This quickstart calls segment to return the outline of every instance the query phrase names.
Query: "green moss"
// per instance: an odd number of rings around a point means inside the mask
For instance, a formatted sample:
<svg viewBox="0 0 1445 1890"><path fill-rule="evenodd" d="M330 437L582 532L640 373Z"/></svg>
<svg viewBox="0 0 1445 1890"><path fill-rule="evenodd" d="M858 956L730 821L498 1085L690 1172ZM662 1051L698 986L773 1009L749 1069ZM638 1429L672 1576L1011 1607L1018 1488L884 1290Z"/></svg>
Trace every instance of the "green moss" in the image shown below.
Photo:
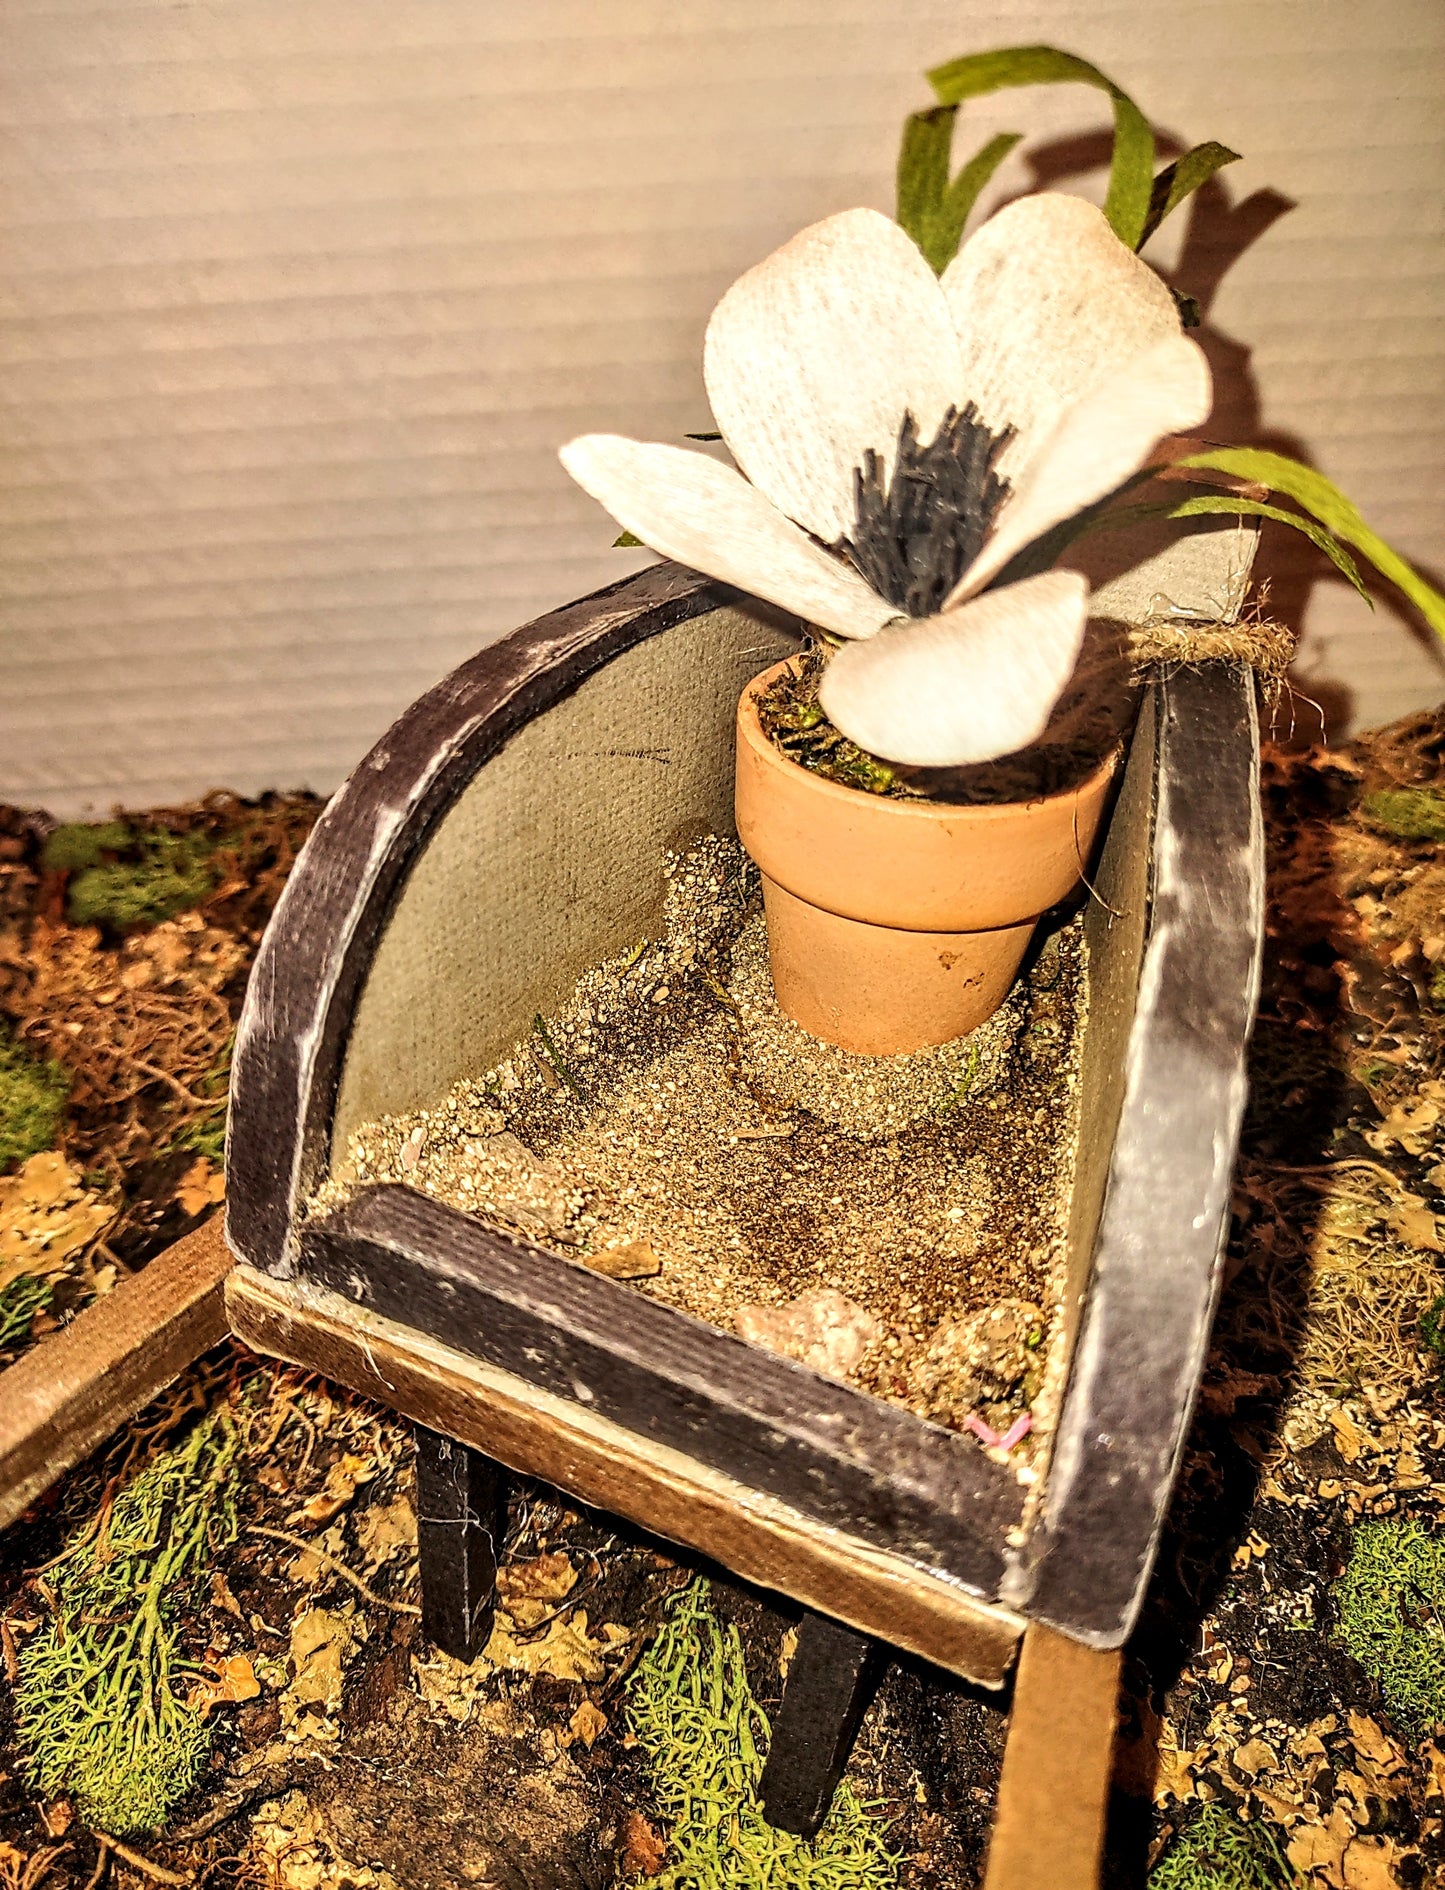
<svg viewBox="0 0 1445 1890"><path fill-rule="evenodd" d="M1445 1294L1435 1299L1420 1317L1420 1332L1425 1345L1445 1364Z"/></svg>
<svg viewBox="0 0 1445 1890"><path fill-rule="evenodd" d="M51 1281L33 1274L20 1274L0 1289L0 1350L4 1350L28 1337L31 1321L37 1312L49 1307L53 1300L54 1289Z"/></svg>
<svg viewBox="0 0 1445 1890"><path fill-rule="evenodd" d="M17 1729L30 1786L45 1798L69 1793L92 1826L116 1836L155 1828L191 1789L206 1763L211 1738L205 1721L184 1702L184 1679L196 1671L181 1657L181 1620L209 1552L236 1537L235 1466L240 1440L228 1412L202 1418L184 1441L130 1480L111 1508L73 1538L45 1576L52 1600L52 1616L25 1645L15 1697Z"/></svg>
<svg viewBox="0 0 1445 1890"><path fill-rule="evenodd" d="M1445 841L1445 793L1431 788L1409 788L1379 791L1366 796L1361 804L1363 814L1372 825L1398 838L1436 842Z"/></svg>
<svg viewBox="0 0 1445 1890"><path fill-rule="evenodd" d="M73 924L102 924L119 931L157 924L199 904L215 887L215 875L208 861L210 842L200 835L179 835L157 829L134 834L128 860L84 866L70 882L66 909Z"/></svg>
<svg viewBox="0 0 1445 1890"><path fill-rule="evenodd" d="M0 1022L0 1174L21 1163L31 1155L54 1146L70 1085L70 1076L57 1061L37 1058L16 1041L4 1024Z"/></svg>
<svg viewBox="0 0 1445 1890"><path fill-rule="evenodd" d="M1303 1883L1289 1864L1273 1831L1258 1823L1245 1823L1237 1814L1218 1804L1207 1804L1191 1826L1177 1838L1149 1875L1146 1890L1294 1890Z"/></svg>
<svg viewBox="0 0 1445 1890"><path fill-rule="evenodd" d="M97 824L72 823L59 825L47 838L41 852L41 866L48 871L74 871L97 864L105 853L118 853L128 848L132 839L131 828L125 822L111 821Z"/></svg>
<svg viewBox="0 0 1445 1890"><path fill-rule="evenodd" d="M749 1690L737 1627L723 1628L706 1603L706 1584L697 1580L672 1600L668 1619L633 1677L628 1710L632 1729L651 1760L657 1804L670 1825L668 1864L643 1890L894 1890L899 1860L886 1848L884 1827L870 1808L860 1803L847 1779L840 1785L824 1828L810 1842L774 1829L765 1821L756 1793L771 1729Z"/></svg>
<svg viewBox="0 0 1445 1890"><path fill-rule="evenodd" d="M1405 1730L1418 1734L1445 1718L1445 1537L1432 1536L1416 1520L1393 1518L1360 1525L1355 1532L1348 1564L1333 1591L1338 1616L1337 1637L1348 1653L1380 1684L1392 1714Z"/></svg>

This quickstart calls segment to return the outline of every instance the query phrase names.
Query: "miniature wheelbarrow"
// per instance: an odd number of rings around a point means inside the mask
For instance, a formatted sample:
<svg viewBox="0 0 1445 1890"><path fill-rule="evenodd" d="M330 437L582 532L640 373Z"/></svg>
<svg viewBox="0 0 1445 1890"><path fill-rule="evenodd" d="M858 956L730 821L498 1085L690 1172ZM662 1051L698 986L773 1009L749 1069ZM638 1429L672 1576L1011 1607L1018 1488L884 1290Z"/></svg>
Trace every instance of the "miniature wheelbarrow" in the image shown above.
<svg viewBox="0 0 1445 1890"><path fill-rule="evenodd" d="M817 1828L849 1750L871 1643L886 1642L990 1689L1013 1677L1012 1715L987 1877L991 1890L1087 1886L1097 1871L1121 1646L1134 1622L1171 1493L1216 1304L1261 940L1262 861L1253 676L1229 665L1151 675L1091 879L1081 1132L1068 1242L1068 1377L1050 1458L1032 1491L968 1438L750 1344L401 1185L374 1186L321 1215L306 1206L362 1122L435 1103L462 1077L485 1070L590 968L657 925L665 850L701 832L732 833L732 730L740 687L796 644L794 628L722 586L665 563L527 626L468 661L403 715L336 796L314 831L277 908L253 974L234 1058L229 1157L230 1322L246 1344L327 1374L417 1423L423 1627L445 1650L470 1659L486 1640L504 1465L644 1526L806 1607L761 1791L769 1817L794 1831ZM1254 542L1244 527L1211 525L1180 541L1172 591L1208 592L1225 558L1237 601ZM1162 569L1148 566L1115 613L1134 612Z"/></svg>

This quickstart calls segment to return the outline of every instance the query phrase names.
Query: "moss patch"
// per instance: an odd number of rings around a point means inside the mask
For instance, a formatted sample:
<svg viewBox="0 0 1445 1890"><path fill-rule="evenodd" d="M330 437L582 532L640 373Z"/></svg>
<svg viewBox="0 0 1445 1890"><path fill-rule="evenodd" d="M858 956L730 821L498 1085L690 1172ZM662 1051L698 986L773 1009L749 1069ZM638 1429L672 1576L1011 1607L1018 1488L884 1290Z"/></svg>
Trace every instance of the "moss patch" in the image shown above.
<svg viewBox="0 0 1445 1890"><path fill-rule="evenodd" d="M33 1274L21 1273L0 1289L0 1353L28 1335L33 1318L37 1312L48 1309L54 1298L54 1285L50 1280Z"/></svg>
<svg viewBox="0 0 1445 1890"><path fill-rule="evenodd" d="M1361 810L1368 822L1379 830L1401 839L1445 843L1445 792L1429 788L1404 788L1378 791L1367 795L1361 803Z"/></svg>
<svg viewBox="0 0 1445 1890"><path fill-rule="evenodd" d="M16 1041L0 1021L0 1174L55 1143L70 1085L69 1075L57 1061L35 1057Z"/></svg>
<svg viewBox="0 0 1445 1890"><path fill-rule="evenodd" d="M1294 1890L1302 1881L1289 1865L1272 1830L1260 1824L1243 1822L1234 1812L1217 1803L1206 1805L1197 1820L1175 1840L1148 1878L1148 1890Z"/></svg>
<svg viewBox="0 0 1445 1890"><path fill-rule="evenodd" d="M1405 1730L1418 1734L1445 1717L1445 1538L1431 1536L1416 1520L1392 1518L1360 1525L1355 1532L1348 1565L1333 1591L1338 1614L1337 1636L1347 1652L1380 1684L1391 1712Z"/></svg>
<svg viewBox="0 0 1445 1890"><path fill-rule="evenodd" d="M68 889L67 912L72 924L101 924L119 932L154 925L200 904L215 887L215 874L209 862L210 843L200 834L180 835L157 829L135 833L126 851L130 857L108 863L92 863L76 873Z"/></svg>
<svg viewBox="0 0 1445 1890"><path fill-rule="evenodd" d="M651 1890L822 1890L893 1890L899 1862L887 1847L883 1823L859 1801L847 1779L840 1785L827 1821L812 1842L773 1829L764 1818L756 1793L771 1729L749 1688L738 1627L723 1628L707 1604L705 1582L695 1580L670 1603L667 1621L635 1674L628 1705L631 1728L650 1758L658 1806L670 1824L669 1861L649 1883Z"/></svg>
<svg viewBox="0 0 1445 1890"><path fill-rule="evenodd" d="M178 1626L182 1609L214 1551L236 1537L235 1466L240 1437L230 1416L222 1410L199 1421L185 1440L130 1480L110 1508L76 1536L46 1574L52 1616L24 1647L15 1697L18 1732L31 1787L47 1799L70 1793L91 1825L116 1836L155 1828L195 1784L206 1762L211 1738L204 1718L184 1701L184 1677L197 1671L183 1659Z"/></svg>

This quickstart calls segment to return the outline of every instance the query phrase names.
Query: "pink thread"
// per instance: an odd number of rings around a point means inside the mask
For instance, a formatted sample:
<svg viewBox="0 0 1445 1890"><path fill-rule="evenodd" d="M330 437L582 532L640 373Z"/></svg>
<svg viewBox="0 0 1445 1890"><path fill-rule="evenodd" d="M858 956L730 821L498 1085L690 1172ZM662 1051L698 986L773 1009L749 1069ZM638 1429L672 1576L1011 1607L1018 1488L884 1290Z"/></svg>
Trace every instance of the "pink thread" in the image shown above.
<svg viewBox="0 0 1445 1890"><path fill-rule="evenodd" d="M1000 1448L1006 1451L1011 1450L1028 1435L1032 1427L1032 1415L1026 1412L1019 1417L999 1440Z"/></svg>
<svg viewBox="0 0 1445 1890"><path fill-rule="evenodd" d="M1002 1441L1000 1435L975 1413L971 1413L964 1419L963 1428L971 1432L990 1448L997 1447Z"/></svg>

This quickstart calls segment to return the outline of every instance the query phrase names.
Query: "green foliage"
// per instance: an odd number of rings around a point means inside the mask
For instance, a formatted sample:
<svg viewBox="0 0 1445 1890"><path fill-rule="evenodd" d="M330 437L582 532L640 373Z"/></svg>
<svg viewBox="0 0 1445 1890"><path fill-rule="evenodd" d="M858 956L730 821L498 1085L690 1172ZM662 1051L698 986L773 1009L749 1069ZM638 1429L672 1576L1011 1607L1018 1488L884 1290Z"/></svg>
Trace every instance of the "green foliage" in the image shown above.
<svg viewBox="0 0 1445 1890"><path fill-rule="evenodd" d="M1445 1364L1445 1293L1436 1298L1420 1317L1420 1329L1422 1338L1427 1348Z"/></svg>
<svg viewBox="0 0 1445 1890"><path fill-rule="evenodd" d="M1023 134L1005 132L994 137L949 181L951 146L958 105L946 105L912 114L906 121L897 170L897 221L920 249L936 273L941 274L957 252L965 225L981 191Z"/></svg>
<svg viewBox="0 0 1445 1890"><path fill-rule="evenodd" d="M57 1061L35 1057L14 1039L4 1024L0 1022L0 1174L25 1161L31 1155L54 1146L70 1085L70 1076Z"/></svg>
<svg viewBox="0 0 1445 1890"><path fill-rule="evenodd" d="M1161 222L1221 168L1240 160L1241 154L1216 141L1208 141L1195 147L1159 172L1152 184L1149 209L1139 247L1152 235Z"/></svg>
<svg viewBox="0 0 1445 1890"><path fill-rule="evenodd" d="M1082 82L1106 93L1114 110L1114 139L1105 213L1118 238L1136 251L1170 214L1223 166L1238 160L1239 154L1213 140L1197 146L1154 176L1155 141L1147 120L1131 98L1094 65L1056 48L1034 44L961 57L932 69L927 75L939 106L912 114L906 121L897 165L897 219L939 274L957 252L965 224L982 189L1022 134L1005 133L995 136L950 180L950 155L958 108L967 100L1017 86Z"/></svg>
<svg viewBox="0 0 1445 1890"><path fill-rule="evenodd" d="M1138 107L1114 82L1088 62L1049 46L1027 46L962 57L934 68L926 74L941 105L953 105L1006 88L1035 84L1084 83L1106 92L1114 111L1114 144L1105 214L1119 239L1135 249L1143 240L1150 209L1155 148L1152 131Z"/></svg>
<svg viewBox="0 0 1445 1890"><path fill-rule="evenodd" d="M1147 1890L1296 1890L1303 1882L1288 1863L1272 1830L1258 1823L1246 1823L1232 1811L1216 1803L1206 1804L1195 1822L1173 1842L1147 1879Z"/></svg>
<svg viewBox="0 0 1445 1890"><path fill-rule="evenodd" d="M1347 1566L1333 1591L1338 1616L1337 1637L1351 1657L1380 1684L1392 1714L1405 1730L1416 1735L1445 1718L1445 1538L1431 1536L1415 1519L1393 1518L1362 1524L1356 1529Z"/></svg>
<svg viewBox="0 0 1445 1890"><path fill-rule="evenodd" d="M37 1312L50 1306L54 1295L53 1282L33 1274L21 1273L0 1289L0 1352L28 1337L31 1321Z"/></svg>
<svg viewBox="0 0 1445 1890"><path fill-rule="evenodd" d="M202 834L179 835L157 828L130 835L128 860L87 865L70 882L67 903L68 916L74 924L102 924L117 930L156 924L201 903L214 888L216 877L208 862L210 843Z"/></svg>
<svg viewBox="0 0 1445 1890"><path fill-rule="evenodd" d="M192 1787L206 1762L210 1737L205 1723L174 1688L188 1670L179 1650L181 1612L193 1596L207 1554L236 1537L235 1464L240 1440L229 1414L221 1410L199 1421L185 1440L135 1476L93 1524L76 1535L45 1576L53 1599L51 1618L25 1645L15 1697L17 1729L31 1788L47 1798L70 1793L91 1825L115 1836L153 1829Z"/></svg>
<svg viewBox="0 0 1445 1890"><path fill-rule="evenodd" d="M771 1729L749 1690L737 1627L723 1628L706 1603L706 1584L696 1580L671 1601L667 1621L633 1677L628 1710L632 1729L651 1760L657 1801L670 1826L670 1862L643 1890L852 1890L894 1890L899 1860L886 1849L883 1826L844 1780L821 1832L810 1842L775 1829L766 1823L756 1794Z"/></svg>
<svg viewBox="0 0 1445 1890"><path fill-rule="evenodd" d="M1292 527L1311 539L1331 560L1362 597L1369 601L1357 567L1347 551L1330 532L1311 519L1247 497L1224 493L1209 493L1178 501L1145 504L1118 508L1098 514L1091 523L1094 529L1116 528L1154 517L1177 519L1208 515L1261 516Z"/></svg>
<svg viewBox="0 0 1445 1890"><path fill-rule="evenodd" d="M612 543L612 548L643 548L643 541L630 531L624 529Z"/></svg>
<svg viewBox="0 0 1445 1890"><path fill-rule="evenodd" d="M113 821L97 824L63 824L52 830L41 849L41 865L47 872L74 871L97 864L105 852L122 852L131 844L131 830L125 822Z"/></svg>
<svg viewBox="0 0 1445 1890"><path fill-rule="evenodd" d="M1445 842L1445 792L1428 788L1381 790L1368 795L1361 802L1361 811L1373 826L1398 838L1434 842Z"/></svg>
<svg viewBox="0 0 1445 1890"><path fill-rule="evenodd" d="M1264 486L1292 500L1330 535L1358 552L1414 604L1430 627L1445 640L1445 599L1381 538L1370 529L1353 503L1323 475L1291 458L1259 448L1219 448L1179 461L1182 466L1217 471ZM1228 500L1234 510L1246 509L1252 502Z"/></svg>

